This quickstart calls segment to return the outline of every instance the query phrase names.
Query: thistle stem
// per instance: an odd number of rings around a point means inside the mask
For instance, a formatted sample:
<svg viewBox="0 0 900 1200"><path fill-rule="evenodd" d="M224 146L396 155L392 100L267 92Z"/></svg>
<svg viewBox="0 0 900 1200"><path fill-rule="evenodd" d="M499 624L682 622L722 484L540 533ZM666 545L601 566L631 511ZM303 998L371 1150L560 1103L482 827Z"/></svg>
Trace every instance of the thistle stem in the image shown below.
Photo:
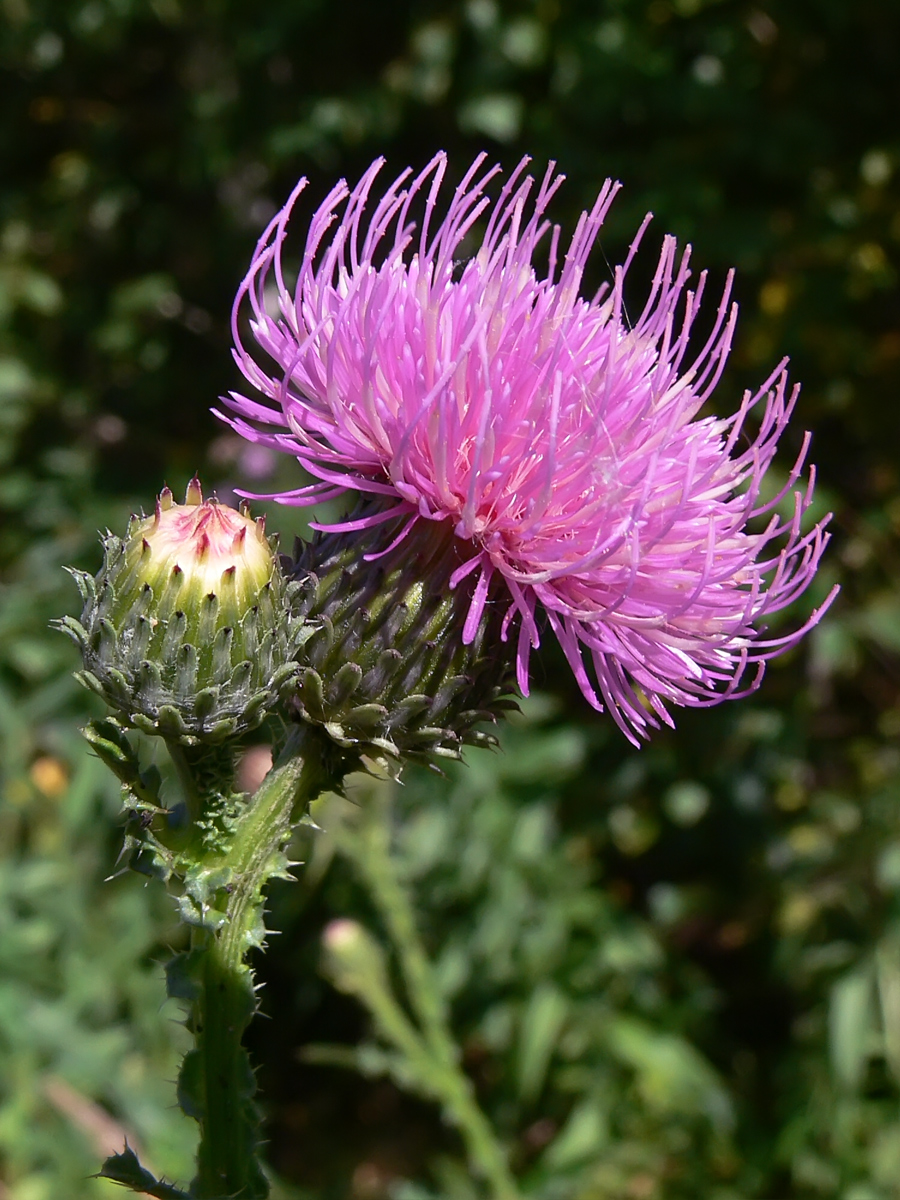
<svg viewBox="0 0 900 1200"><path fill-rule="evenodd" d="M182 1091L193 1085L200 1103L199 1109L191 1102L188 1109L200 1120L201 1137L192 1196L220 1200L233 1196L245 1200L265 1200L269 1189L257 1159L258 1118L252 1096L254 1088L252 1070L241 1039L254 1009L252 978L241 953L234 954L235 947L216 935L204 935L199 947L204 957L198 980L198 993L188 1022L196 1038L196 1048L188 1058L181 1079ZM191 1076L189 1084L185 1079L186 1072Z"/></svg>
<svg viewBox="0 0 900 1200"><path fill-rule="evenodd" d="M190 1194L200 1200L263 1200L270 1192L258 1158L259 1120L253 1098L255 1085L248 1056L241 1039L256 1008L252 971L245 959L249 950L263 943L264 888L270 878L286 870L284 851L294 825L310 802L328 782L315 741L308 728L294 727L275 766L233 827L226 848L203 866L224 880L227 897L224 918L217 928L196 927L185 967L189 980L186 993L193 996L188 1025L195 1037L195 1047L186 1057L179 1080L179 1098L185 1110L197 1119L201 1128L197 1175Z"/></svg>
<svg viewBox="0 0 900 1200"><path fill-rule="evenodd" d="M469 1159L489 1185L493 1200L520 1200L520 1193L510 1172L505 1155L489 1122L474 1098L471 1082L455 1062L441 1072L441 1087L445 1110L459 1131L465 1143Z"/></svg>
<svg viewBox="0 0 900 1200"><path fill-rule="evenodd" d="M475 1097L472 1082L462 1069L435 974L418 930L410 897L398 876L390 848L389 830L383 806L373 805L365 815L356 847L347 846L367 883L373 900L383 919L397 953L407 995L422 1034L422 1052L431 1060L428 1072L429 1089L442 1105L447 1118L455 1125L463 1139L471 1165L489 1185L493 1200L519 1200L520 1194L509 1168L505 1151Z"/></svg>

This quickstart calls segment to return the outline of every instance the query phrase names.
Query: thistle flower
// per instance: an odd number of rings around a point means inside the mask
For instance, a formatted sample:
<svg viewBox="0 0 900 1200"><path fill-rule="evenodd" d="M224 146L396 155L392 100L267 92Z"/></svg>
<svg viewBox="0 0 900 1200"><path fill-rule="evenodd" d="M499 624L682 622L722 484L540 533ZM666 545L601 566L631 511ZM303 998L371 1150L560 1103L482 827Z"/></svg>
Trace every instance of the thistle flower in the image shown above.
<svg viewBox="0 0 900 1200"><path fill-rule="evenodd" d="M265 536L263 520L255 522L245 508L240 511L204 498L196 478L188 487L184 505L176 504L169 489L162 490L152 517L132 517L124 540L109 534L103 539L104 563L97 577L72 570L85 604L80 621L66 616L57 625L81 647L85 669L78 677L138 729L188 743L224 741L258 725L275 704L282 686L297 673L293 655L305 632L290 602L299 589L283 578L273 547Z"/></svg>
<svg viewBox="0 0 900 1200"><path fill-rule="evenodd" d="M358 530L401 517L399 538L427 522L446 523L460 543L451 587L470 581L462 641L473 639L487 603L504 605L503 639L518 625L514 650L519 688L527 695L530 652L539 645L542 612L561 645L585 696L598 709L606 707L632 742L671 717L667 705L707 706L756 688L767 660L793 646L828 604L792 632L767 634L765 620L800 596L812 580L827 540L823 522L804 532L814 472L799 487L810 436L777 494L763 496L764 479L797 399L782 362L731 416L700 415L726 364L736 321L729 274L709 335L698 348L691 337L706 283L705 272L688 288L690 251L666 236L643 308L630 320L623 301L624 281L650 218L645 219L611 282L590 299L579 294L586 262L619 185L607 180L561 256L560 231L545 215L562 179L551 163L538 185L519 164L493 201L486 190L499 171L476 157L439 222L436 213L447 160L439 153L418 176L407 169L376 198L372 192L383 161L375 162L352 189L340 181L313 215L302 257L294 268L283 257L290 219L304 179L262 235L233 307L237 365L262 399L232 393L222 415L244 438L294 455L316 482L276 497L285 504L305 505L355 492L372 497L376 511L330 529ZM243 343L239 321L246 305L256 349ZM477 227L481 242L464 258ZM778 511L792 494L790 516Z"/></svg>

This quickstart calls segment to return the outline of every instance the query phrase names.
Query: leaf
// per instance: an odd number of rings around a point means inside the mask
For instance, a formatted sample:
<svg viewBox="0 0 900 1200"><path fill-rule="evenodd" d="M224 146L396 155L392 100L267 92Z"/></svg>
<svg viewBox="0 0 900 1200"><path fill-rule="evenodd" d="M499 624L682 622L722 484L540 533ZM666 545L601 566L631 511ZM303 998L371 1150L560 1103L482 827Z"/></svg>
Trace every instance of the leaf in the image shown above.
<svg viewBox="0 0 900 1200"><path fill-rule="evenodd" d="M900 1082L900 948L896 931L881 940L876 953L876 974L884 1041L885 1060L896 1082Z"/></svg>
<svg viewBox="0 0 900 1200"><path fill-rule="evenodd" d="M829 1002L829 1051L832 1068L839 1084L852 1091L857 1091L862 1082L874 1035L873 981L871 968L867 965L843 977L832 987Z"/></svg>
<svg viewBox="0 0 900 1200"><path fill-rule="evenodd" d="M568 1012L567 1000L552 983L539 984L532 994L522 1018L519 1045L517 1080L519 1095L526 1103L535 1100L543 1087L550 1061Z"/></svg>
<svg viewBox="0 0 900 1200"><path fill-rule="evenodd" d="M547 1148L541 1160L541 1165L553 1171L564 1170L578 1163L594 1157L609 1142L609 1132L606 1112L597 1099L589 1098L574 1108L563 1128Z"/></svg>
<svg viewBox="0 0 900 1200"><path fill-rule="evenodd" d="M146 1194L159 1200L190 1200L189 1194L174 1186L159 1180L141 1165L135 1153L126 1143L124 1151L106 1159L97 1177L108 1179L134 1191Z"/></svg>
<svg viewBox="0 0 900 1200"><path fill-rule="evenodd" d="M717 1129L728 1130L734 1126L734 1114L731 1099L714 1069L695 1047L679 1035L657 1030L643 1021L624 1016L611 1020L607 1033L609 1048L618 1059L636 1072L638 1086L646 1103L659 1111L688 1115L704 1114Z"/></svg>

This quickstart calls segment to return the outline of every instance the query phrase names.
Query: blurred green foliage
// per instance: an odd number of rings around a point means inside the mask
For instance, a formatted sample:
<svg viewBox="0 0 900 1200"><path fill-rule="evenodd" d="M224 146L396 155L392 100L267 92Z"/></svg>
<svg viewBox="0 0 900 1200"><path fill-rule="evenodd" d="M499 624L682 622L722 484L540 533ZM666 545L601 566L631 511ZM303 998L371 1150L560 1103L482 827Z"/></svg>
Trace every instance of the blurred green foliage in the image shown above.
<svg viewBox="0 0 900 1200"><path fill-rule="evenodd" d="M652 230L690 238L717 281L736 264L743 319L721 402L727 407L787 352L804 389L786 456L811 426L823 506L835 509L835 538L818 594L839 579L843 598L802 649L774 666L756 698L679 717L679 728L637 753L585 706L558 655L548 646L537 677L541 696L503 736L505 754L477 756L446 780L414 773L396 795L367 801L391 831L396 874L411 891L469 1072L526 1185L542 1195L597 1200L891 1200L900 1187L900 405L900 158L897 5L874 0L346 0L339 9L320 0L0 0L0 60L5 84L0 126L0 971L0 1195L15 1200L110 1196L112 1185L88 1179L111 1139L134 1138L156 1170L189 1177L192 1130L170 1103L183 1034L163 1005L160 962L176 934L164 898L132 877L112 879L119 835L114 790L75 732L94 709L70 680L73 652L46 624L76 602L60 563L97 568L96 531L148 503L164 479L180 488L198 466L224 497L239 482L265 491L296 482L295 467L244 448L209 417L208 406L238 380L229 358L229 303L260 229L300 174L310 175L310 206L342 172L352 177L381 152L396 169L446 148L457 171L483 146L509 166L523 153L556 158L569 177L557 210L568 227L608 173L625 181L602 244L615 262L647 207L658 215ZM371 1200L390 1194L470 1196L457 1139L428 1102L403 1095L394 1083L311 1063L301 1052L314 1042L366 1047L374 1036L363 1008L319 974L321 930L335 914L355 916L390 952L385 928L333 832L353 816L330 800L299 884L272 892L277 937L262 965L268 1020L253 1028L275 1168L298 1188ZM302 515L276 512L275 528L303 528Z"/></svg>

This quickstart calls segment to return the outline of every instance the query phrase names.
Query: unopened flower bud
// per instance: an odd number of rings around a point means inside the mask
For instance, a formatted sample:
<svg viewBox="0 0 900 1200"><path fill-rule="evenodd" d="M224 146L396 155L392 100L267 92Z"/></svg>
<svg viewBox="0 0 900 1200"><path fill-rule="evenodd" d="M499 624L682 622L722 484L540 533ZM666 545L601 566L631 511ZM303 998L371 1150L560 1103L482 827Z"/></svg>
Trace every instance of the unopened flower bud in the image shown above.
<svg viewBox="0 0 900 1200"><path fill-rule="evenodd" d="M389 993L387 960L383 948L371 933L358 922L347 919L338 919L329 923L324 930L322 939L324 955L322 964L325 973L339 990L369 1001L375 996Z"/></svg>
<svg viewBox="0 0 900 1200"><path fill-rule="evenodd" d="M187 742L218 741L238 735L257 725L276 702L282 688L296 670L293 660L302 625L291 613L291 598L299 589L283 577L274 549L265 536L263 520L254 521L245 507L239 511L211 499L204 502L198 481L191 481L183 506L164 488L151 517L132 518L124 541L109 533L103 540L104 564L96 579L82 572L72 571L85 601L80 622L67 616L58 624L80 645L85 665L79 678L138 729Z"/></svg>
<svg viewBox="0 0 900 1200"><path fill-rule="evenodd" d="M386 766L400 758L457 758L463 744L489 744L495 740L478 726L513 708L515 640L505 641L502 616L489 593L473 604L474 585L471 576L457 583L453 577L461 562L452 531L446 523L416 522L403 537L395 520L366 525L378 511L370 506L353 515L363 528L321 535L301 548L294 574L304 591L299 605L309 633L298 655L301 671L291 687L290 704L301 719L319 725L340 746L381 761Z"/></svg>
<svg viewBox="0 0 900 1200"><path fill-rule="evenodd" d="M363 939L365 932L359 922L346 918L340 918L330 921L323 933L323 943L326 949L337 954L352 952Z"/></svg>

